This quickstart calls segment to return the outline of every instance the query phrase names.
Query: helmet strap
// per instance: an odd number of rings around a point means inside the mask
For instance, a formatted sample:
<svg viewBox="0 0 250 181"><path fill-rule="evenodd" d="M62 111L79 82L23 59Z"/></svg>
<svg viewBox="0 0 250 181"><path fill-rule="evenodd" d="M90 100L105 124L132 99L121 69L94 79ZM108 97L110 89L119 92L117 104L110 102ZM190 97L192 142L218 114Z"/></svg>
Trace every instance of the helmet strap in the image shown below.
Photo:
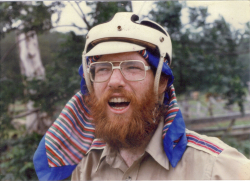
<svg viewBox="0 0 250 181"><path fill-rule="evenodd" d="M164 61L164 56L160 56L160 58L156 73L155 77L154 86L154 90L157 101L160 101L162 100L159 100L158 93L160 79L163 65Z"/></svg>
<svg viewBox="0 0 250 181"><path fill-rule="evenodd" d="M93 88L91 83L89 75L87 71L87 62L85 54L85 52L83 52L82 57L82 61L84 76L85 80L89 93L93 92Z"/></svg>

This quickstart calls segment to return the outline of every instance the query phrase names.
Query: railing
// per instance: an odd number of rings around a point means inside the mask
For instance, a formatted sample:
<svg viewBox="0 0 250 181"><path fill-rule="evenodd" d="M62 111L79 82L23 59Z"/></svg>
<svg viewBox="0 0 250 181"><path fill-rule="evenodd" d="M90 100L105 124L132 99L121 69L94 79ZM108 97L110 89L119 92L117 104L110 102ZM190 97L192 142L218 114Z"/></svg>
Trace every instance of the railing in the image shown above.
<svg viewBox="0 0 250 181"><path fill-rule="evenodd" d="M244 114L241 113L239 108L236 104L229 107L225 107L226 102L222 100L218 101L212 98L209 98L208 102L204 102L192 100L178 101L183 116L185 121L185 123L188 129L195 131L202 134L205 134L222 138L229 135L235 137L244 137L248 139L250 138L250 100L247 100L244 104L245 111Z"/></svg>
<svg viewBox="0 0 250 181"><path fill-rule="evenodd" d="M195 131L199 133L206 134L218 137L223 137L227 135L234 136L246 136L247 138L247 134L250 138L250 121L249 122L248 124L240 125L235 125L238 119L248 118L250 120L250 112L248 112L243 115L240 113L235 113L230 115L226 115L213 117L209 117L190 119L185 119L186 126L194 131ZM229 122L229 124L227 125L222 126L218 127L210 127L209 129L209 126L214 125L222 122Z"/></svg>

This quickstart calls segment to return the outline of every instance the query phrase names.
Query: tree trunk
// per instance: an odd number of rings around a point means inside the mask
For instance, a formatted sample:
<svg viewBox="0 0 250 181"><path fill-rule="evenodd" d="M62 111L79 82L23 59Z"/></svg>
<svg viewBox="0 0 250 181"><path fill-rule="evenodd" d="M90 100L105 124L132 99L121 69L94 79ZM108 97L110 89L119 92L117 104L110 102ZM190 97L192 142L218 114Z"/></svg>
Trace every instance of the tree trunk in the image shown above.
<svg viewBox="0 0 250 181"><path fill-rule="evenodd" d="M19 48L20 66L22 75L23 75L30 79L36 78L40 79L44 79L45 77L45 70L42 64L38 43L37 36L35 31L31 31L27 33L22 33L17 36L17 38L19 42L18 46Z"/></svg>
<svg viewBox="0 0 250 181"><path fill-rule="evenodd" d="M35 31L30 31L26 33L17 33L17 41L19 41L18 47L19 49L20 64L21 74L25 76L27 79L27 81L24 80L24 84L27 85L29 80L36 79L44 79L45 77L45 70L41 60L37 36ZM40 111L38 111L26 116L26 128L28 133L36 132L40 133L45 132L39 128L41 124L42 121L43 123L43 117ZM34 109L34 102L30 100L27 104L27 111L30 111ZM33 93L31 92L35 90L29 90L26 89L26 93L29 91L29 93Z"/></svg>

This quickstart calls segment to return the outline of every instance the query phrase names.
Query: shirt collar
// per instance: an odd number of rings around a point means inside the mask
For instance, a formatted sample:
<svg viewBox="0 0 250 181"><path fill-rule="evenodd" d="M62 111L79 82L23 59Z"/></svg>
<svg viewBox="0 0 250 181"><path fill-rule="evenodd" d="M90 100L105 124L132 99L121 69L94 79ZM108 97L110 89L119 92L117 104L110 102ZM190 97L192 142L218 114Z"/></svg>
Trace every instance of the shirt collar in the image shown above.
<svg viewBox="0 0 250 181"><path fill-rule="evenodd" d="M96 172L98 170L100 165L105 158L106 160L106 161L109 165L113 165L114 168L119 168L121 165L121 163L115 162L115 158L120 155L119 154L117 151L118 150L112 150L110 146L107 143L106 146L102 148L103 150L100 158L96 168L95 171ZM124 167L121 169L125 172L127 168L128 167ZM121 159L122 161L122 158Z"/></svg>
<svg viewBox="0 0 250 181"><path fill-rule="evenodd" d="M101 163L104 159L105 157L111 154L112 154L111 149L106 143L106 146L102 148L103 150L100 158L97 166L95 172L97 171Z"/></svg>
<svg viewBox="0 0 250 181"><path fill-rule="evenodd" d="M109 155L111 154L111 150L109 146L100 139L94 139L90 148L87 153L88 155L90 151L95 150L103 150L97 166L95 172L98 170L99 166L104 158Z"/></svg>
<svg viewBox="0 0 250 181"><path fill-rule="evenodd" d="M149 153L154 159L157 162L163 167L168 170L169 170L169 161L167 157L163 147L162 132L164 124L162 118L161 121L159 123L158 127L155 132L148 145L145 151Z"/></svg>
<svg viewBox="0 0 250 181"><path fill-rule="evenodd" d="M163 167L168 170L169 170L169 161L167 157L163 147L162 132L164 124L163 125L163 120L161 120L155 132L145 150L145 151L151 155L156 162L157 162ZM115 156L116 152L114 150L112 151L110 147L106 144L106 145L98 149L103 149L102 153L95 171L97 171L101 163L104 159L105 157L109 155L111 156ZM91 150L94 149L96 149L94 146ZM97 140L96 138L94 141L94 143L96 139Z"/></svg>

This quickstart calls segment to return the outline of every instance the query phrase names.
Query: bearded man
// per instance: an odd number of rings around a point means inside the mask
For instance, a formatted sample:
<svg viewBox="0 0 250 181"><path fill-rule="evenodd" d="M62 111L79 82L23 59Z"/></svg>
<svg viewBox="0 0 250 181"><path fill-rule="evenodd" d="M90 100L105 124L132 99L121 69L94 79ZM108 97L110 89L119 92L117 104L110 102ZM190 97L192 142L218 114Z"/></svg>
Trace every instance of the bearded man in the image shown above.
<svg viewBox="0 0 250 181"><path fill-rule="evenodd" d="M176 100L173 84L174 77L169 66L172 60L172 47L169 35L162 27L154 22L146 20L137 23L138 17L132 13L117 13L109 22L98 25L90 30L86 38L87 39L83 55L83 61L78 73L82 76L81 89L66 105L59 117L48 131L39 146L34 157L34 161L37 174L40 180L62 180L72 175L71 180L154 180L201 179L205 180L224 179L250 179L250 161L235 149L230 147L218 139L209 137L187 130Z"/></svg>

